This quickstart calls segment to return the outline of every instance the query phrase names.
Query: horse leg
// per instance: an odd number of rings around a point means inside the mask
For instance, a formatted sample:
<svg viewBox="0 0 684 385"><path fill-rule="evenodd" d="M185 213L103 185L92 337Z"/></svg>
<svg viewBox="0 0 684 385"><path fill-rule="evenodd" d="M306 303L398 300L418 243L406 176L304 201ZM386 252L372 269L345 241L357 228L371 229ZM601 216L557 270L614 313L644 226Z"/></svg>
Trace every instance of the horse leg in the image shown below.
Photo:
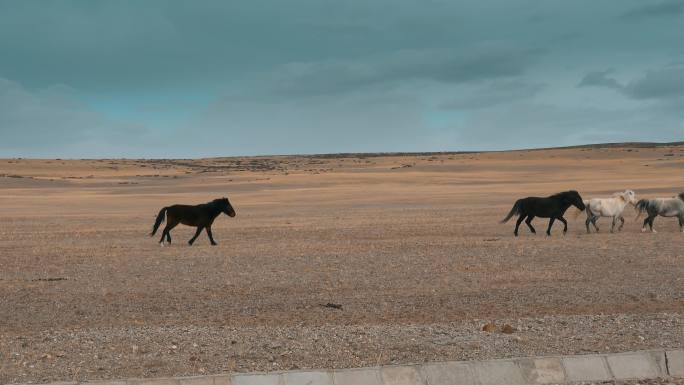
<svg viewBox="0 0 684 385"><path fill-rule="evenodd" d="M514 234L517 238L518 235L518 232L520 224L521 224L525 217L525 215L520 215L522 216L519 216L516 222L515 231L514 229Z"/></svg>
<svg viewBox="0 0 684 385"><path fill-rule="evenodd" d="M564 225L563 234L566 234L568 229L567 225L567 221L562 216L558 218Z"/></svg>
<svg viewBox="0 0 684 385"><path fill-rule="evenodd" d="M205 227L201 226L198 226L196 232L193 237L188 241L189 245L192 245L203 229Z"/></svg>
<svg viewBox="0 0 684 385"><path fill-rule="evenodd" d="M650 231L653 233L657 233L653 226L654 222L655 216L651 216L653 217L649 217L649 223Z"/></svg>
<svg viewBox="0 0 684 385"><path fill-rule="evenodd" d="M650 224L650 216L648 216L648 217L644 219L642 227L641 232L646 232L646 228L647 224Z"/></svg>
<svg viewBox="0 0 684 385"><path fill-rule="evenodd" d="M206 229L206 231L211 243L210 244L214 246L218 244L214 241L212 233L211 228L212 227L208 226L204 228Z"/></svg>
<svg viewBox="0 0 684 385"><path fill-rule="evenodd" d="M680 229L680 231L684 233L684 215L682 215L678 217L679 221Z"/></svg>
<svg viewBox="0 0 684 385"><path fill-rule="evenodd" d="M614 216L613 215L612 220L611 231L609 232L614 233L614 231L616 223L616 217Z"/></svg>
<svg viewBox="0 0 684 385"><path fill-rule="evenodd" d="M530 216L529 215L525 221L526 225L529 227L530 231L534 234L536 234L536 230L535 229L532 225L531 223L535 216L531 215Z"/></svg>
<svg viewBox="0 0 684 385"><path fill-rule="evenodd" d="M590 234L590 228L589 224L592 223L592 216L588 214L587 218L585 222L585 223L587 234Z"/></svg>
<svg viewBox="0 0 684 385"><path fill-rule="evenodd" d="M162 238L159 242L163 245L164 238L166 238L166 240L170 245L171 241L170 231L177 226L179 222L176 220L172 220L174 219L168 220L167 218L167 223L162 234Z"/></svg>
<svg viewBox="0 0 684 385"><path fill-rule="evenodd" d="M621 215L620 214L619 218L621 222L621 223L618 229L619 232L623 229L625 221L624 217Z"/></svg>
<svg viewBox="0 0 684 385"><path fill-rule="evenodd" d="M159 241L159 243L163 248L164 244L164 240L165 240L168 229L167 230L166 226L162 232L161 237Z"/></svg>
<svg viewBox="0 0 684 385"><path fill-rule="evenodd" d="M593 216L592 219L592 223L597 232L599 232L599 227L597 225L597 221L598 221L600 217L598 216Z"/></svg>
<svg viewBox="0 0 684 385"><path fill-rule="evenodd" d="M549 224L546 232L547 236L550 236L551 234L551 229L554 222L556 218L555 217L551 217L549 221Z"/></svg>

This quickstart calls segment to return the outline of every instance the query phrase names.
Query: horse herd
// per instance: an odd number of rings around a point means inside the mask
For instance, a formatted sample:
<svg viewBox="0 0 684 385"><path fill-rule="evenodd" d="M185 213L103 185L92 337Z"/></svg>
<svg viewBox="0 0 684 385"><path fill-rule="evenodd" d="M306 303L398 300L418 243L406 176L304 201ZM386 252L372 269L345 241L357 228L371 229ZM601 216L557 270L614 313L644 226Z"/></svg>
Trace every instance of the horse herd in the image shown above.
<svg viewBox="0 0 684 385"><path fill-rule="evenodd" d="M551 229L556 219L564 224L563 234L567 232L567 221L563 216L571 206L575 206L578 210L586 212L586 232L590 233L590 224L598 233L599 229L597 222L600 217L612 217L611 233L615 230L616 221L620 221L618 232L622 229L625 221L623 215L626 206L632 204L638 212L637 218L645 212L647 216L643 222L642 231L645 233L647 224L652 232L656 232L653 226L654 219L658 216L679 218L680 231L684 232L684 191L673 198L637 199L633 190L615 193L610 197L584 200L577 191L571 190L544 197L528 197L517 200L508 214L501 222L505 223L514 216L518 217L513 235L518 236L520 226L523 220L532 233L537 233L531 222L535 217L550 218L546 234L551 236ZM222 213L234 218L236 213L228 199L223 197L201 205L174 205L162 208L157 216L150 236L154 236L162 222L166 219L166 225L162 232L160 243L163 247L165 242L171 243L170 231L180 223L198 228L188 243L192 245L201 232L205 229L212 246L217 244L213 238L211 227L215 219Z"/></svg>
<svg viewBox="0 0 684 385"><path fill-rule="evenodd" d="M636 194L631 190L615 193L609 198L593 198L585 201L577 191L571 190L552 195L548 197L529 197L517 200L509 213L501 222L504 223L514 216L518 217L513 235L518 236L519 226L524 221L532 233L537 233L531 222L535 217L550 218L546 234L551 236L551 229L555 220L561 221L564 225L563 233L567 233L567 222L563 216L570 206L574 206L580 211L586 211L587 217L585 223L587 233L590 233L590 224L598 233L599 229L597 222L600 217L612 217L611 232L614 232L616 221L620 221L618 232L622 229L624 222L623 212L628 204L634 205L638 213L637 218L646 212L648 217L643 221L642 232L645 232L647 224L652 232L656 232L653 225L654 220L657 216L670 217L678 217L681 232L684 232L684 191L676 196L671 198L636 199Z"/></svg>

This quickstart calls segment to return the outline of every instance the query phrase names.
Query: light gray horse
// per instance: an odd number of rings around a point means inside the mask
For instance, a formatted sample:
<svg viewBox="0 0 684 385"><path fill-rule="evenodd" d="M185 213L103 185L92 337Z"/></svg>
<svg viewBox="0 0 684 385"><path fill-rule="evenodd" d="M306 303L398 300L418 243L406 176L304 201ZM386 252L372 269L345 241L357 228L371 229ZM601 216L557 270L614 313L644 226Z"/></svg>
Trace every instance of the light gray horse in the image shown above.
<svg viewBox="0 0 684 385"><path fill-rule="evenodd" d="M596 223L600 217L612 217L611 233L615 232L614 231L617 219L621 221L618 231L622 230L625 221L622 215L627 204L635 205L637 201L635 192L631 190L626 190L623 192L614 193L610 198L594 198L584 201L586 209L587 218L585 222L587 233L591 233L589 225L592 224L598 233L599 229Z"/></svg>
<svg viewBox="0 0 684 385"><path fill-rule="evenodd" d="M684 191L675 197L671 198L642 199L637 202L635 208L639 213L637 216L637 220L645 210L649 216L643 222L642 232L646 232L646 225L649 225L651 232L656 232L653 226L654 219L659 215L665 217L678 217L681 231L684 232Z"/></svg>

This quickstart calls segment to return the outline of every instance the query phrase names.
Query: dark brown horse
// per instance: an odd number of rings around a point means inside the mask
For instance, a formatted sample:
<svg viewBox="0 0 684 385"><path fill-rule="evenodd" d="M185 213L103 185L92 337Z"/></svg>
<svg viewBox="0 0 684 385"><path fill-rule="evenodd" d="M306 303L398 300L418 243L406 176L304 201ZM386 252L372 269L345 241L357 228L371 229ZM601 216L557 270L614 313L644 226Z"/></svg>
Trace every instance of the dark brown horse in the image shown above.
<svg viewBox="0 0 684 385"><path fill-rule="evenodd" d="M160 225L166 216L166 225L162 233L160 243L163 247L165 238L168 243L171 243L170 231L180 223L185 225L197 227L195 235L188 242L191 246L203 229L206 229L207 234L212 245L217 245L213 238L211 230L211 226L218 215L222 213L234 218L236 214L228 199L224 197L204 204L194 205L174 205L162 208L157 217L152 231L150 236L154 236Z"/></svg>
<svg viewBox="0 0 684 385"><path fill-rule="evenodd" d="M501 222L504 223L516 214L518 217L513 235L518 236L519 227L524 219L531 232L536 234L536 230L531 223L535 217L550 218L546 234L550 236L553 224L556 219L562 222L564 226L563 233L567 233L567 222L563 216L567 209L572 205L576 207L581 211L585 211L586 207L580 194L577 191L571 190L552 195L548 197L529 197L517 200L508 214Z"/></svg>

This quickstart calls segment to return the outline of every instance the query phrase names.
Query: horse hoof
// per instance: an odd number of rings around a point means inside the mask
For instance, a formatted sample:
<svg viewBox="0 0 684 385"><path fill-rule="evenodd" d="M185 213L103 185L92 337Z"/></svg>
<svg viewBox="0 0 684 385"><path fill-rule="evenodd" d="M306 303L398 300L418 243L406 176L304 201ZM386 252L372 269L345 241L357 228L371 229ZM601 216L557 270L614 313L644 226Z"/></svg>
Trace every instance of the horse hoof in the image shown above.
<svg viewBox="0 0 684 385"><path fill-rule="evenodd" d="M161 242L159 243L160 247L164 247L165 246L163 242Z"/></svg>
<svg viewBox="0 0 684 385"><path fill-rule="evenodd" d="M654 229L650 231L653 233L657 233L658 232Z"/></svg>
<svg viewBox="0 0 684 385"><path fill-rule="evenodd" d="M212 246L216 246L219 244L215 243L211 243Z"/></svg>
<svg viewBox="0 0 684 385"><path fill-rule="evenodd" d="M647 231L646 228L642 228L641 231L643 233L645 233Z"/></svg>

